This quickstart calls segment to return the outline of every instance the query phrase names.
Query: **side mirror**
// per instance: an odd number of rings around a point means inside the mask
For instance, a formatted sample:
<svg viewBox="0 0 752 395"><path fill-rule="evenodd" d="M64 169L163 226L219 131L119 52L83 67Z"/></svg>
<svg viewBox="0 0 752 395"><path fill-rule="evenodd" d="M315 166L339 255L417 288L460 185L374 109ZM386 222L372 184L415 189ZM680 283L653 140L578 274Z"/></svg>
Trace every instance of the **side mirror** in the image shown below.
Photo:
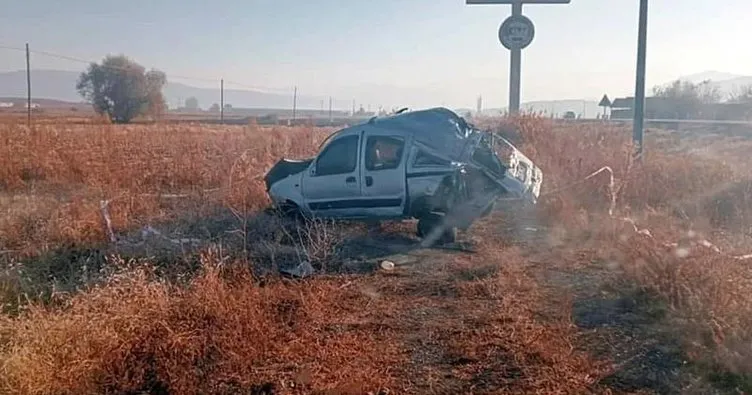
<svg viewBox="0 0 752 395"><path fill-rule="evenodd" d="M309 175L313 177L314 176L316 175L316 163L317 162L313 161L310 166L309 169Z"/></svg>

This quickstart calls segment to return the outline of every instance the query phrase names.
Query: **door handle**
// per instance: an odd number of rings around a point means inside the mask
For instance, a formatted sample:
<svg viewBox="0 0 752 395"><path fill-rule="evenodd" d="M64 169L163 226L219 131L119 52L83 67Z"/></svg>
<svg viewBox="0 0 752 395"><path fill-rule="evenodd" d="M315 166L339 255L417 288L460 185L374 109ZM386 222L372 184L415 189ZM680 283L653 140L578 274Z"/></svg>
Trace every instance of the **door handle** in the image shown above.
<svg viewBox="0 0 752 395"><path fill-rule="evenodd" d="M351 184L349 183L354 183L356 182L356 178L352 176L351 176L347 178L346 179L346 183Z"/></svg>
<svg viewBox="0 0 752 395"><path fill-rule="evenodd" d="M369 187L373 185L373 178L370 176L366 176L365 178L366 186Z"/></svg>

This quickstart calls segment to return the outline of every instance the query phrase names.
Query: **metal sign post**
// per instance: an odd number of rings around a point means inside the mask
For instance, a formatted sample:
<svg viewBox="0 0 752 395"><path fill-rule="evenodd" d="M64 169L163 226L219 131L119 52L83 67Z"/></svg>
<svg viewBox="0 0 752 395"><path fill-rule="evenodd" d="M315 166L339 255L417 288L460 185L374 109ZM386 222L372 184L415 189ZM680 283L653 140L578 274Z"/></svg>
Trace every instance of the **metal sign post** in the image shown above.
<svg viewBox="0 0 752 395"><path fill-rule="evenodd" d="M510 51L510 66L509 109L510 114L519 114L520 104L521 66L521 51L532 43L535 33L533 22L522 14L522 4L569 4L572 0L466 0L467 5L510 4L512 7L512 15L503 22L499 29L499 39L502 45Z"/></svg>
<svg viewBox="0 0 752 395"><path fill-rule="evenodd" d="M639 15L638 44L635 92L633 122L633 139L637 149L636 156L642 157L644 146L644 119L645 97L646 56L647 36L648 0L640 0Z"/></svg>

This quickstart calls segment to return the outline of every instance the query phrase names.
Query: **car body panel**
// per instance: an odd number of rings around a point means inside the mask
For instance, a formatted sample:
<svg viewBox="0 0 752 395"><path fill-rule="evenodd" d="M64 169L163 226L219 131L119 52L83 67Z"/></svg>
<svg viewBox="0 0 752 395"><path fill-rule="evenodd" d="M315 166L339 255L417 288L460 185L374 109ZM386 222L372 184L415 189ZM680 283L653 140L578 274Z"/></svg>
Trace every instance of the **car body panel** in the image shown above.
<svg viewBox="0 0 752 395"><path fill-rule="evenodd" d="M363 142L361 146L361 155L363 159L361 187L362 197L374 204L367 214L379 217L395 217L403 214L406 202L405 173L408 151L411 141L411 137L390 129L376 128L369 125L364 127ZM394 162L386 166L378 166L382 164L374 157L373 159L375 167L369 169L369 156L378 156L378 149L377 145L386 141L390 144L384 148L390 150L395 157ZM403 145L398 148L399 144Z"/></svg>
<svg viewBox="0 0 752 395"><path fill-rule="evenodd" d="M361 187L361 159L359 148L362 142L362 133L354 130L341 134L331 139L321 150L319 154L311 163L307 171L303 171L301 181L303 202L309 212L326 217L351 217L367 202L363 202ZM330 172L324 173L322 168L324 156L330 153L331 149L335 160L347 154L354 156L354 165L348 171L332 173ZM347 147L344 142L357 141L352 148Z"/></svg>

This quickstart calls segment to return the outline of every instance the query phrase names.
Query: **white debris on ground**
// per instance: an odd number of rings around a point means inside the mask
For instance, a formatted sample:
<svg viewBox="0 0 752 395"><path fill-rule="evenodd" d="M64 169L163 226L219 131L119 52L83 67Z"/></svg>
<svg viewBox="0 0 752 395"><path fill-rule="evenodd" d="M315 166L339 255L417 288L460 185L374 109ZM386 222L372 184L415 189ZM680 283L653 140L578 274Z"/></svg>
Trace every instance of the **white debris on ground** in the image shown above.
<svg viewBox="0 0 752 395"><path fill-rule="evenodd" d="M280 273L288 275L293 277L300 278L305 278L311 276L315 274L315 270L311 264L307 261L302 261L296 266L289 268L280 268Z"/></svg>
<svg viewBox="0 0 752 395"><path fill-rule="evenodd" d="M395 263L388 260L385 260L381 262L380 266L383 270L387 271L391 271L395 269Z"/></svg>

